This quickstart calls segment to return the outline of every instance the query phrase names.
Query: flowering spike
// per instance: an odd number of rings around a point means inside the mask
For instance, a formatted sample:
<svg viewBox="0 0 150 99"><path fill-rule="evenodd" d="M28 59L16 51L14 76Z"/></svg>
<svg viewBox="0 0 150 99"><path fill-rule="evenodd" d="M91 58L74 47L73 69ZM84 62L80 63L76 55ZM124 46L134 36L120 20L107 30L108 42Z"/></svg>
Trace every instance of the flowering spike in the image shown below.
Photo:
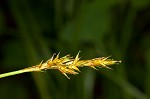
<svg viewBox="0 0 150 99"><path fill-rule="evenodd" d="M79 55L80 51L79 51L74 59L69 54L63 57L59 58L60 51L54 59L55 54L55 52L49 60L43 63L43 61L38 65L33 66L20 70L14 72L6 73L0 75L0 78L4 77L18 74L26 72L32 72L36 71L36 72L45 70L50 69L56 69L58 70L69 79L71 78L66 74L71 74L75 75L79 73L81 71L77 68L81 67L85 67L83 66L94 68L92 69L99 70L96 68L100 68L103 67L108 69L112 69L111 70L113 69L107 66L110 65L121 63L121 61L117 61L110 59L108 59L112 56L104 57L96 58L88 60L80 60Z"/></svg>

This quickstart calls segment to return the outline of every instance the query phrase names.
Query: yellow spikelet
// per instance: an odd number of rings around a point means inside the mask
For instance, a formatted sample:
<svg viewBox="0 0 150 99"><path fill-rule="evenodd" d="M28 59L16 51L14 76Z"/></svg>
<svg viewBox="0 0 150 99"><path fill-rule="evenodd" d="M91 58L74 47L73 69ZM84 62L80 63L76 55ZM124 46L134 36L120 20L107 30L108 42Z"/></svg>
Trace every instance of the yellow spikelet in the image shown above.
<svg viewBox="0 0 150 99"><path fill-rule="evenodd" d="M8 73L1 74L0 78L12 75L15 75L21 73L28 72L41 71L49 69L54 69L58 70L69 79L70 79L67 74L71 74L75 75L79 73L80 72L79 67L85 67L83 66L90 67L97 70L97 68L102 68L102 67L104 68L111 69L111 68L107 66L110 65L116 64L121 62L122 61L117 61L110 59L109 60L110 56L106 57L94 58L95 59L85 60L80 60L79 55L80 51L79 51L76 56L75 58L74 58L69 55L67 55L63 57L59 58L60 51L57 55L55 54L54 53L52 56L49 60L43 63L43 60L40 64L33 66L20 70ZM54 57L56 55L55 59Z"/></svg>

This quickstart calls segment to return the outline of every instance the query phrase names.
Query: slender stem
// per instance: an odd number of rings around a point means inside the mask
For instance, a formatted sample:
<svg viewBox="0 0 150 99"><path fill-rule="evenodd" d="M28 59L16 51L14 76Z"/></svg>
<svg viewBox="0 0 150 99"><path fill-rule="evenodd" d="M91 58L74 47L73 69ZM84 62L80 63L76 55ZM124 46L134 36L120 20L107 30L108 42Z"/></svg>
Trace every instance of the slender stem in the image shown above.
<svg viewBox="0 0 150 99"><path fill-rule="evenodd" d="M16 70L18 71L14 71L6 73L0 74L0 78L6 77L19 74L27 72L30 72L26 70Z"/></svg>

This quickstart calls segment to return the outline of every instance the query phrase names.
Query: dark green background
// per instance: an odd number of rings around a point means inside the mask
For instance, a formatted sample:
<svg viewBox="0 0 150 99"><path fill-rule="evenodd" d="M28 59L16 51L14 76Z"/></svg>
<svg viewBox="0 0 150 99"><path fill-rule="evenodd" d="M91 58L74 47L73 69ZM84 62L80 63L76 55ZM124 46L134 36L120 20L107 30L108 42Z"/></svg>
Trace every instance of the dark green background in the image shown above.
<svg viewBox="0 0 150 99"><path fill-rule="evenodd" d="M85 67L80 69L82 72L77 76L69 75L72 78L69 80L57 70L47 70L46 72L38 73L26 73L18 75L0 79L0 99L148 99L150 96L150 34L150 0L0 0L0 73L12 71L25 68L34 65L39 64L42 60L46 61L55 53L61 52L60 56L63 56L67 54L76 55L78 51L81 51L81 59L90 59L92 58L111 55L114 60L122 60L122 64L111 66L114 70L113 71L103 68L98 71Z"/></svg>

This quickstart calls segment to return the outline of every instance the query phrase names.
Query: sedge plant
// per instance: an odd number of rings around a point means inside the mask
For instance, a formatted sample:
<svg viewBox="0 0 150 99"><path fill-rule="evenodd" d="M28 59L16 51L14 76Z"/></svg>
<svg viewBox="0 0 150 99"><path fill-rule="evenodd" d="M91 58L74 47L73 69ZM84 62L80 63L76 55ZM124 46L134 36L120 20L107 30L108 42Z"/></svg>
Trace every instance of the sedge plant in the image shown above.
<svg viewBox="0 0 150 99"><path fill-rule="evenodd" d="M95 59L85 60L80 60L79 53L81 52L79 51L75 58L71 57L69 54L63 57L58 58L60 53L57 54L55 58L54 59L55 54L53 54L51 58L48 61L44 62L42 61L40 64L33 66L23 69L11 72L0 74L0 78L1 78L14 75L23 73L28 72L39 72L44 71L50 69L54 69L58 70L69 79L71 78L66 74L72 74L74 75L79 74L80 70L79 71L79 67L90 67L96 70L98 70L98 68L102 68L103 67L108 69L112 69L111 70L113 69L107 66L110 65L116 64L122 62L120 61L116 61L112 59L108 59L110 58L110 56L106 57L94 58Z"/></svg>

